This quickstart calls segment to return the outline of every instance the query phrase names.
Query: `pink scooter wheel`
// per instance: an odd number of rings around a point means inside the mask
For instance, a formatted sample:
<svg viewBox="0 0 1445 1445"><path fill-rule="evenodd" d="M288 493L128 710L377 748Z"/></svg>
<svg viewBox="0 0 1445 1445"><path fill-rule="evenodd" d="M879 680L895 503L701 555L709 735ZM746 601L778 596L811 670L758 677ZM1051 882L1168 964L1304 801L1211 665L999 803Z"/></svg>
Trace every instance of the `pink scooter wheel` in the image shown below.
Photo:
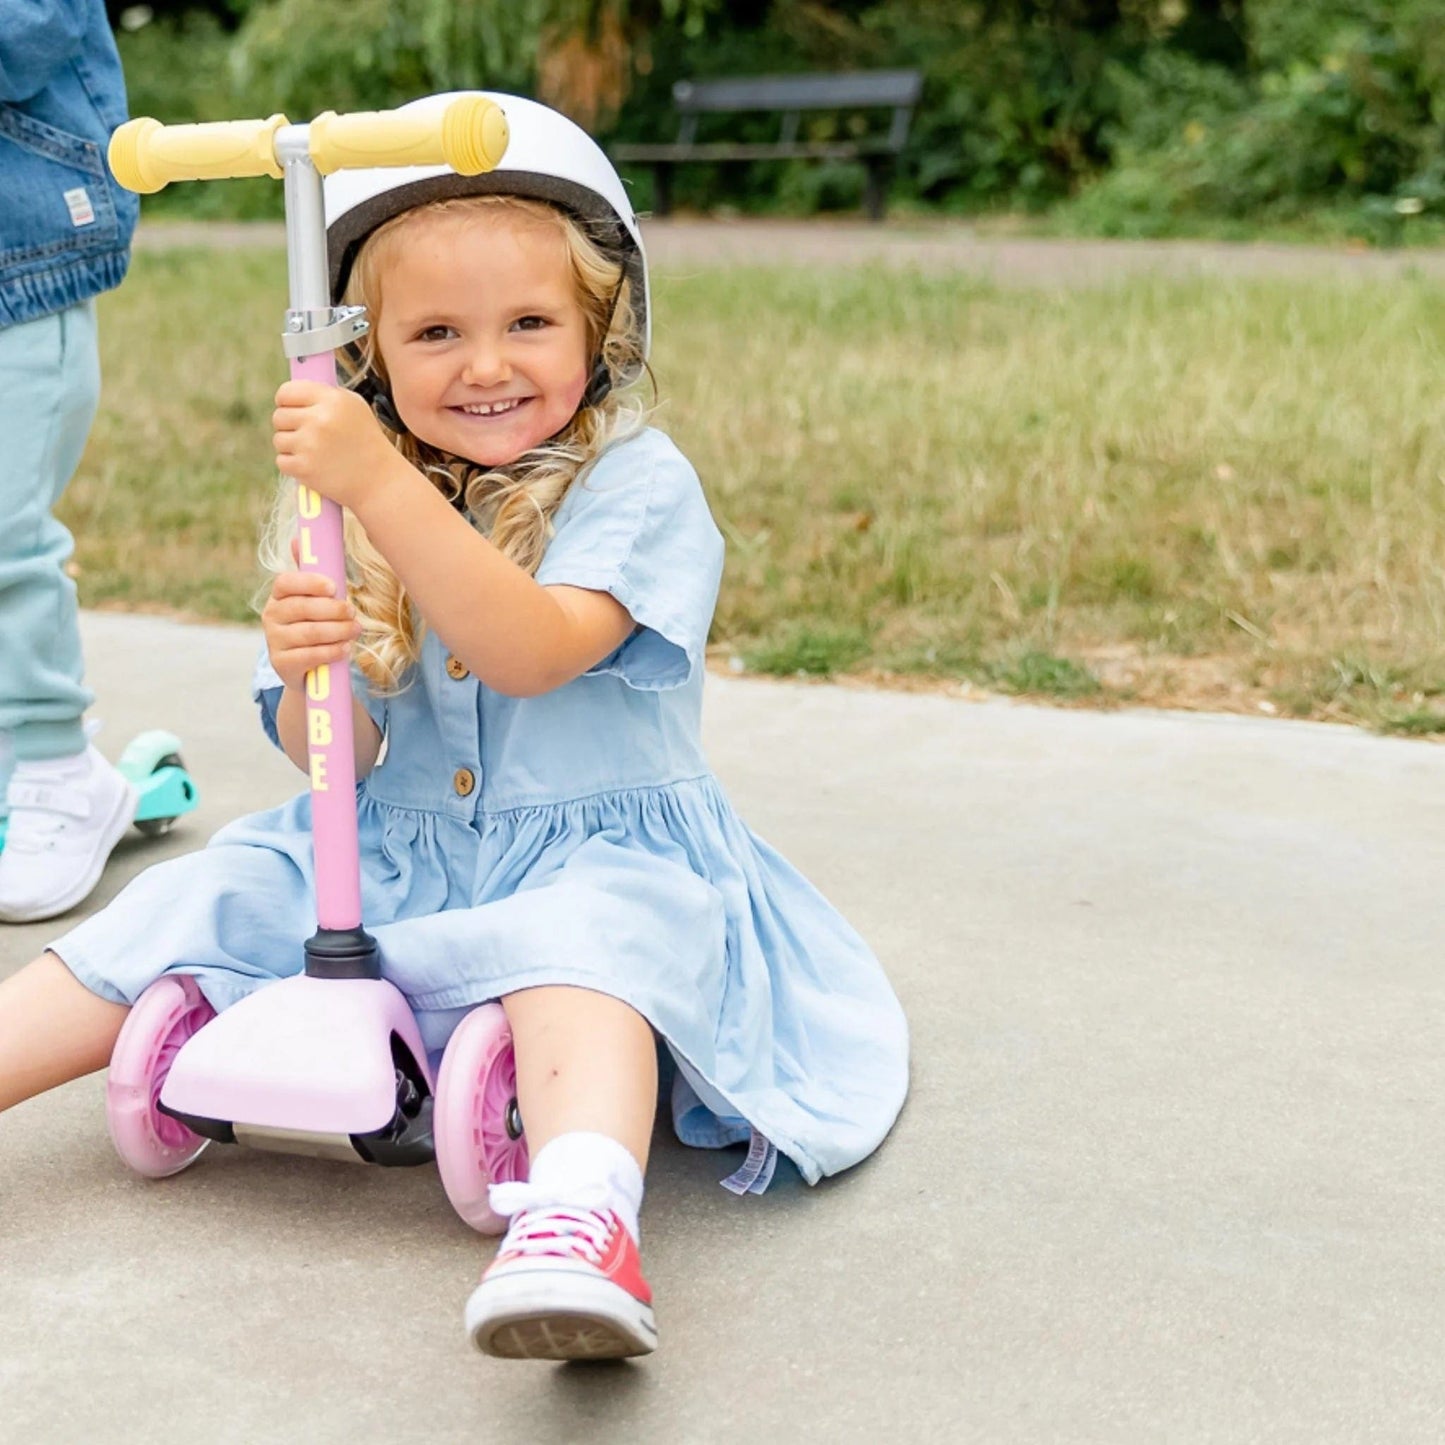
<svg viewBox="0 0 1445 1445"><path fill-rule="evenodd" d="M482 1004L465 1017L448 1042L439 1072L433 1119L436 1160L446 1194L462 1220L483 1234L502 1234L508 1220L492 1211L487 1191L490 1183L526 1180L529 1157L516 1102L516 1071L509 1025L500 1003Z"/></svg>
<svg viewBox="0 0 1445 1445"><path fill-rule="evenodd" d="M192 1163L210 1141L157 1109L160 1092L177 1052L215 1013L192 976L166 975L146 989L132 1009L117 1038L107 1076L107 1120L112 1140L122 1159L137 1173L159 1179L176 1173Z"/></svg>

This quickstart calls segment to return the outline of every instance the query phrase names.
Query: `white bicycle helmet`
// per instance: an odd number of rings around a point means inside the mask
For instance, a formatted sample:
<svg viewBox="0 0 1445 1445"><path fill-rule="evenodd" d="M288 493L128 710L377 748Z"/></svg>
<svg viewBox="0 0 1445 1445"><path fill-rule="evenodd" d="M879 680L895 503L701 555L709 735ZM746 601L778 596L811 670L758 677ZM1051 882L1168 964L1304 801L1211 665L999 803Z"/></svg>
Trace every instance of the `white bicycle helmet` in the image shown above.
<svg viewBox="0 0 1445 1445"><path fill-rule="evenodd" d="M593 238L618 257L631 284L631 302L640 359L645 360L650 350L651 320L649 276L640 228L620 177L596 141L564 115L533 100L501 93L480 92L502 108L511 132L506 151L494 170L466 177L445 166L341 169L324 178L329 272L333 303L339 304L360 246L375 229L396 215L432 200L479 194L508 194L550 202L581 220ZM641 362L622 375L610 378L599 359L584 405L600 400L611 384L624 385L641 375ZM442 109L464 91L430 96L407 104L401 110Z"/></svg>

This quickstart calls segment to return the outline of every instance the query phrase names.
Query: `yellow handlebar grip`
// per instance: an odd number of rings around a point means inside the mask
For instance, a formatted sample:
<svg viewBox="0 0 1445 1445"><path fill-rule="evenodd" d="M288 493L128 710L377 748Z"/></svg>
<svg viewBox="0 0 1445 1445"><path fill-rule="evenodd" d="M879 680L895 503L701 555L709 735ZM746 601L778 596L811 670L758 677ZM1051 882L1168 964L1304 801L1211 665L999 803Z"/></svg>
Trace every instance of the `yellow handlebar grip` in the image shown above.
<svg viewBox="0 0 1445 1445"><path fill-rule="evenodd" d="M107 154L113 174L123 187L144 194L155 193L174 180L227 178L265 175L280 179L284 173L275 155L275 133L289 122L278 113L269 119L166 126L151 118L139 117L120 126L112 136Z"/></svg>
<svg viewBox="0 0 1445 1445"><path fill-rule="evenodd" d="M329 111L315 118L307 129L311 161L324 176L342 168L448 165L462 175L474 175L494 168L505 152L509 136L505 115L496 103L480 95L466 95L453 100L439 117L434 111L425 115L389 111L339 115Z"/></svg>

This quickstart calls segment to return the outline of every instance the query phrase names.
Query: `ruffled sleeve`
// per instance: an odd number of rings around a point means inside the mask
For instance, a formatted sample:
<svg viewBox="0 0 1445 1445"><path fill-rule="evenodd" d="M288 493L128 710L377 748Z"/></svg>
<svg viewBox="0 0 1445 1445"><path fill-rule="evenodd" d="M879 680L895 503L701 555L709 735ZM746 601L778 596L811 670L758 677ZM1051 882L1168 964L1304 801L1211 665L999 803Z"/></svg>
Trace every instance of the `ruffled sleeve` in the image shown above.
<svg viewBox="0 0 1445 1445"><path fill-rule="evenodd" d="M701 666L722 570L724 543L711 515L695 470L665 435L650 429L608 451L571 489L554 518L555 533L537 573L537 582L609 592L627 610L638 628L616 651L589 670L591 674L613 674L638 690L664 690L684 685Z"/></svg>
<svg viewBox="0 0 1445 1445"><path fill-rule="evenodd" d="M275 746L281 747L277 725L277 712L284 689L284 685L272 666L264 644L258 656L252 678L252 696L259 709L261 724L266 735ZM374 696L359 669L353 666L351 670L353 696L359 698L384 737L387 723L386 699Z"/></svg>

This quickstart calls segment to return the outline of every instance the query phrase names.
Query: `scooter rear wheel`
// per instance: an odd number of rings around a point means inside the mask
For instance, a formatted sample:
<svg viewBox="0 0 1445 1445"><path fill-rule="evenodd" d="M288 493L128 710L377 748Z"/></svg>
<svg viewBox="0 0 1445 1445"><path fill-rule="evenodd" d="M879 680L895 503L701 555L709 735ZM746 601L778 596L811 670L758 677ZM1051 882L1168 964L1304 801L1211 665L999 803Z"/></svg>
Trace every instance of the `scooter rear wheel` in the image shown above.
<svg viewBox="0 0 1445 1445"><path fill-rule="evenodd" d="M149 987L136 1002L118 1035L107 1076L107 1119L111 1138L122 1159L135 1171L153 1179L175 1174L193 1162L209 1141L158 1109L160 1093L175 1056L184 1043L214 1017L214 1011L191 976L168 974Z"/></svg>
<svg viewBox="0 0 1445 1445"><path fill-rule="evenodd" d="M150 837L162 836L172 830L178 820L177 816L166 816L156 818L136 819L134 825L143 835ZM185 772L185 763L178 753L171 753L159 759L151 769L152 776L167 768L174 768ZM193 797L193 785L188 780L183 783L187 798Z"/></svg>
<svg viewBox="0 0 1445 1445"><path fill-rule="evenodd" d="M490 1002L480 1005L465 1017L448 1042L439 1071L433 1121L436 1160L446 1194L459 1216L471 1227L484 1234L504 1233L508 1220L492 1211L487 1191L490 1183L525 1180L528 1170L528 1151L516 1104L516 1069L509 1026L502 1005Z"/></svg>

